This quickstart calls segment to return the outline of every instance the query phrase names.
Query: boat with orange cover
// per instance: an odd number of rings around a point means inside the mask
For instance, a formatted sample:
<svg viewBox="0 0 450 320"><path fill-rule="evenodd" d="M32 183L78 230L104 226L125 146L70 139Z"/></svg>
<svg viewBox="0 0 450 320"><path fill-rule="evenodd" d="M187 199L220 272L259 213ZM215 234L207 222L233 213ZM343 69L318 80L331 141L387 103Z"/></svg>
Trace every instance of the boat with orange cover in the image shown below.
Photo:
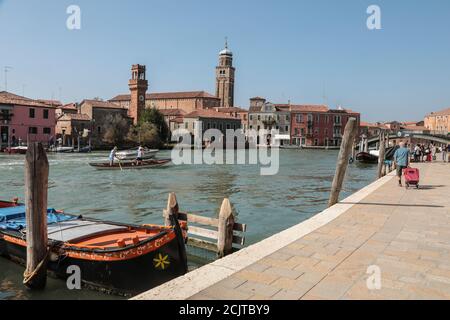
<svg viewBox="0 0 450 320"><path fill-rule="evenodd" d="M185 236L176 218L171 219L172 225L167 227L163 226L148 225L142 226L104 221L71 215L49 208L47 214L49 252L47 256L47 267L50 272L60 278L67 279L73 272L73 266L79 267L82 282L86 286L119 294L135 294L149 289L186 273L187 269L187 262L185 246ZM26 262L26 239L25 206L16 201L10 202L0 201L0 255L21 263Z"/></svg>

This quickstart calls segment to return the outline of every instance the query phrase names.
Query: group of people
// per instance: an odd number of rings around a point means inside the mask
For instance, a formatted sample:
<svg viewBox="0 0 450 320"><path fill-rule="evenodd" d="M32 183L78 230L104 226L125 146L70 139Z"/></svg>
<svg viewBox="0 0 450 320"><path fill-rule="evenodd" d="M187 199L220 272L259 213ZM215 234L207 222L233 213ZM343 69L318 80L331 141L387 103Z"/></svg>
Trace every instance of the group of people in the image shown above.
<svg viewBox="0 0 450 320"><path fill-rule="evenodd" d="M399 147L394 154L394 162L397 170L397 174L399 181L399 186L402 186L402 180L403 170L409 167L411 159L411 154L413 157L415 162L422 162L426 161L430 162L437 159L437 154L438 152L442 154L442 159L445 163L449 161L450 149L450 144L441 147L437 147L432 144L426 145L422 144L418 144L410 149L408 147L404 142L400 142Z"/></svg>
<svg viewBox="0 0 450 320"><path fill-rule="evenodd" d="M423 144L418 144L410 149L411 153L414 159L414 162L431 162L437 160L438 154L441 154L442 158L442 161L447 162L448 160L448 156L450 152L450 144L438 147L431 143L427 145Z"/></svg>
<svg viewBox="0 0 450 320"><path fill-rule="evenodd" d="M137 150L137 156L133 162L134 165L141 165L143 161L144 155L144 148L141 146L139 146ZM118 150L117 146L116 145L111 151L109 157L110 167L114 166L114 163L115 159L118 159L120 165L120 161L117 157L116 154Z"/></svg>

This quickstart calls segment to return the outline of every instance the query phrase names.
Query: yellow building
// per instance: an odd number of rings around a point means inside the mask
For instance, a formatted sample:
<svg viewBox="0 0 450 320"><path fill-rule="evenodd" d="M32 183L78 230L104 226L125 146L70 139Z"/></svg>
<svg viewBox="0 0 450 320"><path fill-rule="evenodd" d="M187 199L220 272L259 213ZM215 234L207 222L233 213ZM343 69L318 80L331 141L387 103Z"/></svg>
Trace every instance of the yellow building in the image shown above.
<svg viewBox="0 0 450 320"><path fill-rule="evenodd" d="M450 133L450 108L441 111L435 112L433 112L427 115L424 120L424 126L429 130L436 133L446 134Z"/></svg>

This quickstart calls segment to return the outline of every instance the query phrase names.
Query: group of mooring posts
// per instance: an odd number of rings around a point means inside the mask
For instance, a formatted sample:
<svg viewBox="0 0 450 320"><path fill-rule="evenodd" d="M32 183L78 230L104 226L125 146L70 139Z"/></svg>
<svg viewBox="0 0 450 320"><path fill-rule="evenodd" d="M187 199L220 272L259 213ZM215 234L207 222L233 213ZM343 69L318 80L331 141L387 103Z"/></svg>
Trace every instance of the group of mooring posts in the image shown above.
<svg viewBox="0 0 450 320"><path fill-rule="evenodd" d="M245 239L242 233L246 231L246 225L237 222L229 199L225 198L222 203L218 218L207 217L180 211L178 202L175 193L170 193L168 199L167 207L163 212L166 226L170 225L170 215L174 215L181 223L182 228L185 229L188 235L187 240L187 244L191 246L209 251L215 252L219 259L238 250L240 246L244 246ZM202 238L196 238L191 236L197 236ZM235 234L240 232L241 235ZM207 228L199 226L207 226ZM238 247L232 246L237 245Z"/></svg>

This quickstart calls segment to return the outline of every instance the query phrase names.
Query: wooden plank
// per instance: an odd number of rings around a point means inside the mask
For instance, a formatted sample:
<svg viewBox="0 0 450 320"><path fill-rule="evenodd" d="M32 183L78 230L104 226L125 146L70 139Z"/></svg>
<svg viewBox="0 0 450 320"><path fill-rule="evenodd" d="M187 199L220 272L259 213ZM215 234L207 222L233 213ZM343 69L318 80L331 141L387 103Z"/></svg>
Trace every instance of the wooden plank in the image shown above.
<svg viewBox="0 0 450 320"><path fill-rule="evenodd" d="M242 237L234 235L233 238L233 243L236 244L243 246L245 243L245 237Z"/></svg>
<svg viewBox="0 0 450 320"><path fill-rule="evenodd" d="M206 250L214 252L218 253L217 252L217 247L216 243L215 243L208 241L190 237L189 236L187 244L190 246Z"/></svg>
<svg viewBox="0 0 450 320"><path fill-rule="evenodd" d="M209 238L216 240L219 238L218 231L206 229L204 228L192 226L188 226L188 233L194 235Z"/></svg>
<svg viewBox="0 0 450 320"><path fill-rule="evenodd" d="M180 212L179 215L179 219L185 221L189 223L196 223L211 226L216 227L218 226L218 222L219 220L215 218L206 217L198 215Z"/></svg>

